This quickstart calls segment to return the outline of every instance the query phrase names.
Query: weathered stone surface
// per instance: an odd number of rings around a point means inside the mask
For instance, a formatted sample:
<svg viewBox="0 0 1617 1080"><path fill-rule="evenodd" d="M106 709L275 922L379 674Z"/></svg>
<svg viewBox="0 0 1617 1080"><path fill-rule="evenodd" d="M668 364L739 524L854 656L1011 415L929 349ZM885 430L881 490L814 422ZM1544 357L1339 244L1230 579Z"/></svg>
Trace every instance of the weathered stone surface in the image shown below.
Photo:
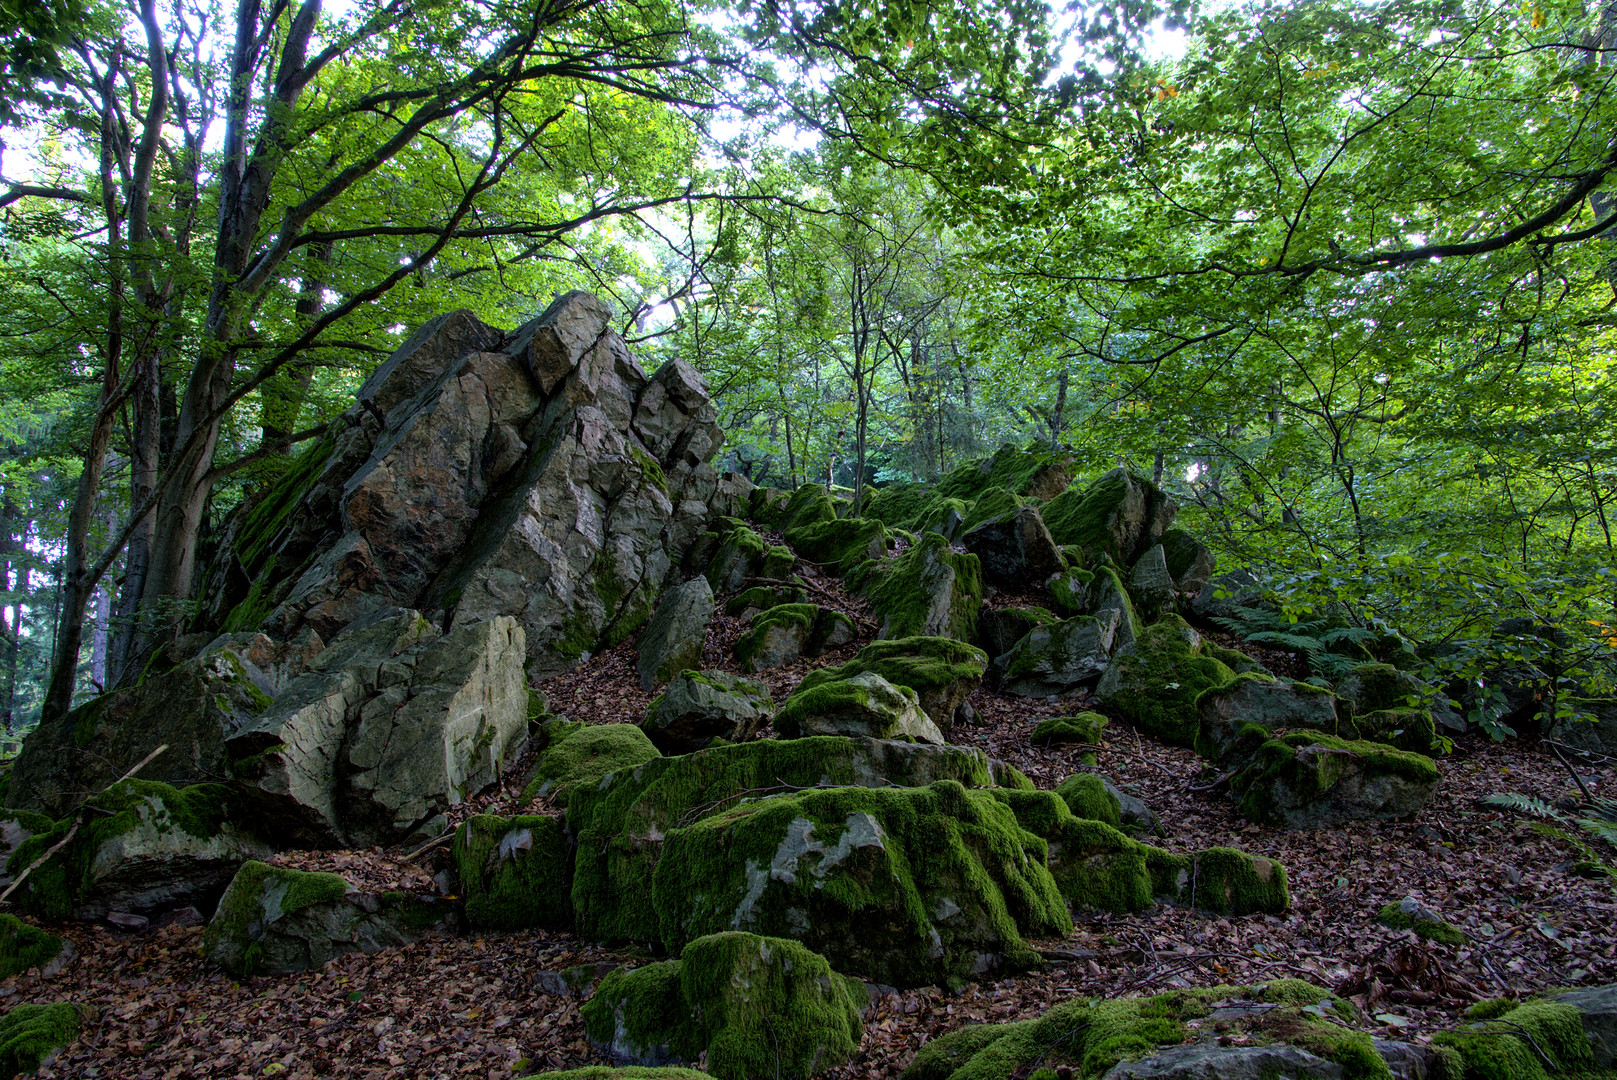
<svg viewBox="0 0 1617 1080"><path fill-rule="evenodd" d="M991 583L1002 586L1025 587L1028 582L1043 581L1066 568L1066 561L1035 508L1023 507L1005 516L997 517L966 532L961 541L968 551L977 555L981 563L984 578Z"/></svg>
<svg viewBox="0 0 1617 1080"><path fill-rule="evenodd" d="M1143 624L1128 587L1114 568L1103 565L1097 569L1087 591L1087 601L1091 608L1090 613L1104 619L1108 612L1117 612L1117 624L1113 649L1120 650L1133 646L1142 629Z"/></svg>
<svg viewBox="0 0 1617 1080"><path fill-rule="evenodd" d="M42 724L29 734L12 769L5 805L58 817L67 813L85 793L111 784L162 744L169 747L141 770L144 778L182 785L228 776L230 759L224 743L231 732L249 723L269 705L275 683L243 655L237 643L226 643L165 673L152 676L139 685L97 696L54 722Z"/></svg>
<svg viewBox="0 0 1617 1080"><path fill-rule="evenodd" d="M1332 692L1307 684L1280 680L1257 674L1238 675L1233 681L1206 690L1195 700L1200 723L1196 747L1199 754L1216 762L1244 750L1250 754L1273 730L1303 728L1334 732L1336 724L1336 702Z"/></svg>
<svg viewBox="0 0 1617 1080"><path fill-rule="evenodd" d="M23 910L47 918L101 919L112 911L144 915L188 905L208 906L244 861L269 855L269 846L234 823L240 819L228 789L220 785L200 785L179 789L159 782L126 780L90 798L92 813L61 849L28 876L9 899ZM73 823L69 818L27 840L11 855L7 870L15 876L67 836Z"/></svg>
<svg viewBox="0 0 1617 1080"><path fill-rule="evenodd" d="M818 786L922 787L940 780L955 780L971 788L1011 782L1007 773L996 780L995 764L978 749L869 739L817 737L791 740L758 740L742 744L714 747L678 757L654 757L600 778L597 783L577 789L568 803L568 824L579 840L573 894L578 933L591 940L660 941L659 921L651 902L652 878L668 835L677 828L731 808L752 794Z"/></svg>
<svg viewBox="0 0 1617 1080"><path fill-rule="evenodd" d="M775 605L754 615L749 630L738 639L734 648L736 658L748 672L757 672L790 664L803 657L811 658L851 643L857 636L857 629L849 617L832 609L809 603Z"/></svg>
<svg viewBox="0 0 1617 1080"><path fill-rule="evenodd" d="M897 687L872 671L829 681L790 696L775 718L775 729L781 738L796 738L815 735L863 736L879 739L910 738L920 742L942 744L946 739L920 706L917 694L907 687Z"/></svg>
<svg viewBox="0 0 1617 1080"><path fill-rule="evenodd" d="M721 671L686 671L675 677L661 696L653 701L640 727L664 754L682 754L702 749L717 737L734 743L750 740L775 712L768 685Z"/></svg>
<svg viewBox="0 0 1617 1080"><path fill-rule="evenodd" d="M1135 564L1130 574L1129 589L1143 619L1149 622L1172 605L1175 583L1168 570L1163 545L1159 543L1146 550Z"/></svg>
<svg viewBox="0 0 1617 1080"><path fill-rule="evenodd" d="M458 628L441 637L416 611L397 611L341 634L260 716L231 735L227 745L236 759L234 767L272 836L302 843L364 845L402 840L432 828L439 814L496 779L503 764L519 752L526 740L528 698L523 667L525 653L522 626L504 616Z"/></svg>
<svg viewBox="0 0 1617 1080"><path fill-rule="evenodd" d="M454 903L437 897L397 893L373 894L359 892L336 874L302 872L255 862L244 863L226 891L203 936L203 950L208 959L238 976L287 974L321 966L338 955L356 952L369 954L415 942L432 930L454 930L459 923Z"/></svg>
<svg viewBox="0 0 1617 1080"><path fill-rule="evenodd" d="M982 599L981 567L976 555L955 553L944 536L928 531L913 546L895 558L863 564L848 580L851 591L868 599L881 624L880 637L886 639L920 636L945 636L969 641Z"/></svg>
<svg viewBox="0 0 1617 1080"><path fill-rule="evenodd" d="M715 610L712 588L705 578L698 577L665 591L658 603L655 612L640 637L637 653L637 668L642 689L648 691L669 681L681 671L700 667L707 629Z"/></svg>
<svg viewBox="0 0 1617 1080"><path fill-rule="evenodd" d="M1575 1007L1580 1011L1584 1032L1590 1042L1593 1068L1606 1071L1617 1065L1617 984L1576 990L1552 995L1550 1000Z"/></svg>
<svg viewBox="0 0 1617 1080"><path fill-rule="evenodd" d="M1037 627L1058 622L1059 618L1053 612L1041 607L1006 607L982 610L977 619L977 642L990 658L996 658L1007 652L1024 636Z"/></svg>
<svg viewBox="0 0 1617 1080"><path fill-rule="evenodd" d="M1120 566L1131 567L1146 550L1158 543L1176 515L1177 503L1148 480L1119 467L1103 475L1082 491L1068 490L1050 500L1041 510L1042 518L1057 544L1077 546L1092 554L1107 554Z"/></svg>
<svg viewBox="0 0 1617 1080"><path fill-rule="evenodd" d="M1080 616L1035 628L992 664L993 676L1003 691L1020 696L1049 697L1070 693L1094 683L1107 668L1117 626L1117 612L1108 610L1103 617Z"/></svg>
<svg viewBox="0 0 1617 1080"><path fill-rule="evenodd" d="M565 670L588 652L620 642L643 624L672 567L714 513L751 501L741 481L722 481L709 462L723 436L700 375L676 359L648 378L612 328L606 306L584 292L560 297L540 316L507 338L461 311L428 324L373 375L357 402L272 490L234 518L208 580L205 623L293 638L308 626L326 638L372 610L401 606L440 612L456 627L507 615L522 625L531 669L541 675Z"/></svg>
<svg viewBox="0 0 1617 1080"><path fill-rule="evenodd" d="M1223 1046L1202 1044L1170 1047L1150 1057L1119 1063L1104 1075L1103 1080L1295 1080L1340 1080L1345 1074L1344 1066L1284 1043L1265 1046Z"/></svg>
<svg viewBox="0 0 1617 1080"><path fill-rule="evenodd" d="M741 804L670 833L655 874L653 892L665 944L673 950L705 934L731 928L791 937L827 957L834 966L897 987L953 982L1024 967L1037 960L1021 935L1063 934L1071 924L1062 898L1044 864L1044 843L1018 825L1014 813L991 795L945 781L926 788L840 789L801 792Z"/></svg>
<svg viewBox="0 0 1617 1080"><path fill-rule="evenodd" d="M921 708L946 739L950 734L956 713L968 696L981 682L987 667L987 656L981 650L951 638L918 636L875 642L861 649L851 660L836 668L821 668L806 675L793 693L807 692L820 685L872 671L894 685L915 691Z"/></svg>
<svg viewBox="0 0 1617 1080"><path fill-rule="evenodd" d="M1164 550L1166 568L1176 589L1191 596L1198 594L1209 582L1216 567L1216 557L1208 547L1184 529L1174 528L1166 530L1161 539Z"/></svg>
<svg viewBox="0 0 1617 1080"><path fill-rule="evenodd" d="M796 941L731 931L690 941L678 959L608 974L583 1011L587 1039L616 1064L658 1066L677 1061L703 1061L706 1073L724 1080L753 1080L756 1076L803 1080L847 1060L857 1050L867 996L863 983L834 972L825 959Z"/></svg>

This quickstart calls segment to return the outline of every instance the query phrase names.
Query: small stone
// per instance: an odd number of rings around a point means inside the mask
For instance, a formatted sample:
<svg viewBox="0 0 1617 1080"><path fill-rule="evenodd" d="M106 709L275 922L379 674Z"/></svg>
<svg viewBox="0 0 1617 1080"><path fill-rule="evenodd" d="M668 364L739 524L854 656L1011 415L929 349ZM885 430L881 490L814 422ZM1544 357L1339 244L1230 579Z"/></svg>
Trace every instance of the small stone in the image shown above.
<svg viewBox="0 0 1617 1080"><path fill-rule="evenodd" d="M135 931L143 931L149 928L150 920L144 916L125 912L109 911L105 917L107 922L124 929Z"/></svg>

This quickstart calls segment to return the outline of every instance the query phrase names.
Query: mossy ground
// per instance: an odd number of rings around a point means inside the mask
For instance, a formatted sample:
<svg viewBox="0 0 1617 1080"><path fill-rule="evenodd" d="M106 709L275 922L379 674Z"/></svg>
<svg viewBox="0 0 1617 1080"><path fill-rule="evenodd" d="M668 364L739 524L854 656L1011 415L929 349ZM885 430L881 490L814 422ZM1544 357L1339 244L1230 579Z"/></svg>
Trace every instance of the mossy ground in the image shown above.
<svg viewBox="0 0 1617 1080"><path fill-rule="evenodd" d="M572 924L571 885L573 855L562 818L542 815L497 816L475 815L464 822L456 832L452 852L469 925L476 929L516 930L533 927L568 928Z"/></svg>

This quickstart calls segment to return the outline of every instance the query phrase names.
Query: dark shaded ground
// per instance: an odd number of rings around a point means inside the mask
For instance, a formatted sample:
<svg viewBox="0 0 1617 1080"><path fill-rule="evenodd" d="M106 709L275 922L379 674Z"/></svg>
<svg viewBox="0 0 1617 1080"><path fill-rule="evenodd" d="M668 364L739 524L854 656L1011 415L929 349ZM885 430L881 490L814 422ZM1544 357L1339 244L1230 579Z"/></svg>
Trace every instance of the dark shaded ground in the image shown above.
<svg viewBox="0 0 1617 1080"><path fill-rule="evenodd" d="M926 1040L968 1022L1017 1019L1076 995L1095 997L1299 976L1355 996L1384 1033L1419 1039L1450 1024L1474 997L1617 981L1617 904L1609 887L1568 874L1572 853L1523 822L1473 806L1478 797L1507 789L1553 798L1575 794L1571 778L1549 751L1524 742L1502 747L1468 737L1443 761L1438 800L1415 822L1360 823L1319 832L1283 832L1246 823L1220 790L1205 790L1201 759L1114 724L1107 730L1098 768L1145 799L1169 829L1161 844L1177 851L1227 844L1274 856L1288 869L1294 908L1288 915L1228 919L1163 907L1129 916L1081 915L1072 936L1035 943L1052 959L1043 970L949 994L933 987L876 1001L858 1060L831 1073L838 1078L895 1076ZM41 1075L100 1077L506 1077L600 1061L584 1042L578 999L547 991L543 975L585 962L641 963L651 957L641 949L600 949L566 934L531 932L437 939L376 956L340 958L318 973L237 982L201 961L199 927L170 927L136 935L100 925L62 927L81 955L52 979L27 975L0 982L0 1004L68 999L95 1010L82 1039ZM1034 748L1026 740L1038 719L1078 711L1083 702L1030 702L980 690L971 698L982 722L955 731L955 740L1009 760L1046 788L1080 768L1077 748ZM652 696L639 691L631 649L624 645L545 685L554 711L594 722L638 721ZM435 852L289 853L287 863L342 872L366 888L428 888ZM1380 905L1412 894L1466 932L1461 947L1428 947L1374 922ZM520 806L521 772L516 769L502 786L461 811L550 810ZM743 625L721 616L710 630L705 661L734 670L728 651ZM808 669L851 657L854 648L766 675L779 701ZM1608 764L1582 772L1595 795L1617 796L1617 770ZM813 579L845 611L869 618L832 580Z"/></svg>

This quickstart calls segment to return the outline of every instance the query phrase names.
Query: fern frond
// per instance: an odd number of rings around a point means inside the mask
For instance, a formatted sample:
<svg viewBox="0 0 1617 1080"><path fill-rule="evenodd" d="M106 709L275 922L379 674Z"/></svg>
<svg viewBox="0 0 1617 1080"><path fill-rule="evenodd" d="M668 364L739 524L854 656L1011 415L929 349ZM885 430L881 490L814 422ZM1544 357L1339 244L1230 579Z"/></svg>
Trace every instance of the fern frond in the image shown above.
<svg viewBox="0 0 1617 1080"><path fill-rule="evenodd" d="M1481 804L1494 808L1508 810L1558 821L1565 820L1563 815L1554 806L1543 800L1536 797L1513 792L1491 794L1479 800Z"/></svg>
<svg viewBox="0 0 1617 1080"><path fill-rule="evenodd" d="M1344 643L1362 645L1375 643L1379 640L1378 635L1361 627L1348 626L1329 630L1319 637L1323 644L1329 647Z"/></svg>
<svg viewBox="0 0 1617 1080"><path fill-rule="evenodd" d="M1322 651L1322 644L1319 639L1299 634L1280 631L1260 631L1247 636L1245 640L1251 643L1270 645L1296 652L1301 652L1311 656L1316 653Z"/></svg>

